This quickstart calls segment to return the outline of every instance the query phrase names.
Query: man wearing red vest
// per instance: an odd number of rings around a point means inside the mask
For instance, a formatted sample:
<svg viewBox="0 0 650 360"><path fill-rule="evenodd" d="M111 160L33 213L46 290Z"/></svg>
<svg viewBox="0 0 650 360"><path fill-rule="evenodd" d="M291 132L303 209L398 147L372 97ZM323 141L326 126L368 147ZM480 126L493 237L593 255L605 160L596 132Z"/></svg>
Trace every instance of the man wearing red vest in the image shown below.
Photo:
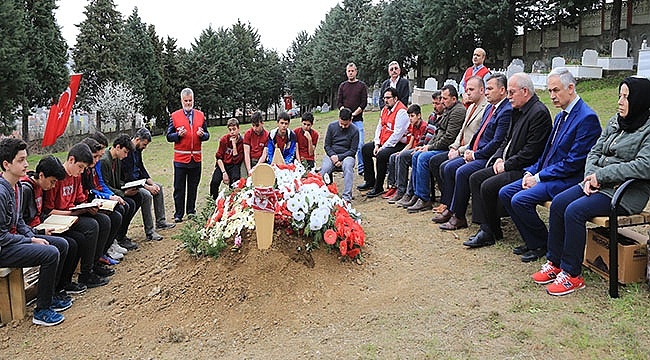
<svg viewBox="0 0 650 360"><path fill-rule="evenodd" d="M476 48L473 53L472 61L473 65L467 68L463 76L463 78L459 86L459 93L463 100L463 104L467 107L469 106L471 102L465 95L465 88L467 84L468 79L473 76L477 76L483 79L484 85L489 78L491 73L488 68L483 65L486 58L486 53L484 49L480 48Z"/></svg>
<svg viewBox="0 0 650 360"><path fill-rule="evenodd" d="M364 176L365 183L357 187L360 191L371 190L365 195L369 198L375 197L384 193L383 187L390 155L402 150L405 146L407 142L406 134L410 123L406 107L398 98L398 93L397 89L391 87L386 90L383 95L385 105L381 112L380 120L377 125L375 133L374 140L363 145L362 150L363 161L365 165ZM377 175L375 179L375 170L372 157L376 157Z"/></svg>
<svg viewBox="0 0 650 360"><path fill-rule="evenodd" d="M173 196L175 205L174 222L181 222L186 209L188 215L194 215L196 211L195 206L197 194L197 190L201 175L201 142L209 140L209 135L203 112L193 108L193 92L190 88L186 88L181 91L182 108L172 113L166 136L168 142L174 142L174 189ZM185 207L185 195L187 187L187 202Z"/></svg>

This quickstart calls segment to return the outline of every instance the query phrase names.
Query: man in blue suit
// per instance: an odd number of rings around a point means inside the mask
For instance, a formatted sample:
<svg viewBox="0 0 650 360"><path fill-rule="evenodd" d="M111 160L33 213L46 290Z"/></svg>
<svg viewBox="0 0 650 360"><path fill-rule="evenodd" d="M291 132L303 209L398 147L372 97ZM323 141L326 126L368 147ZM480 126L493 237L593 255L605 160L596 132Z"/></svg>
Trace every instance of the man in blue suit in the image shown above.
<svg viewBox="0 0 650 360"><path fill-rule="evenodd" d="M434 217L434 221L440 223L441 230L454 230L467 227L466 212L470 195L469 177L475 172L484 168L488 161L501 145L505 138L510 125L512 106L504 97L495 96L496 92L488 90L486 95L489 103L485 110L481 121L476 132L471 139L466 150L459 157L443 162L440 166L440 172L442 179L442 189L443 197L450 199L448 214L441 214ZM495 74L488 82L488 89L497 88L497 83L507 81L504 74Z"/></svg>
<svg viewBox="0 0 650 360"><path fill-rule="evenodd" d="M513 252L520 255L523 262L533 261L545 255L547 246L548 230L536 211L536 205L553 199L555 195L580 182L583 178L586 156L601 134L600 122L596 114L576 93L574 76L565 68L556 68L549 75L547 81L549 93L555 107L563 109L555 118L553 129L542 154L535 164L526 168L523 179L511 183L499 190L499 198L522 236L525 244L514 249Z"/></svg>

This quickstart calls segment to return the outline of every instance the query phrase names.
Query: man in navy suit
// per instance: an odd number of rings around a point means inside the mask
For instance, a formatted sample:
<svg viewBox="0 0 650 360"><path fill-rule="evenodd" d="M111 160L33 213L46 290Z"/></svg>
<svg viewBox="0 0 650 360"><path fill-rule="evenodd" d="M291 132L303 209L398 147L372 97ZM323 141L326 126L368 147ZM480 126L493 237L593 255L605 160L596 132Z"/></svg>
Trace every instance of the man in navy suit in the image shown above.
<svg viewBox="0 0 650 360"><path fill-rule="evenodd" d="M440 228L444 230L454 230L467 227L467 221L465 215L470 195L469 177L473 173L484 168L491 157L501 145L505 138L510 124L512 105L502 97L493 96L494 92L488 91L487 95L489 104L486 108L481 122L469 143L467 148L461 156L443 162L440 166L440 173L443 181L442 192L448 195L451 200L448 213L434 217L435 222L441 223ZM504 74L497 74L488 81L488 88L491 84L495 88L500 79L503 83L507 81Z"/></svg>
<svg viewBox="0 0 650 360"><path fill-rule="evenodd" d="M511 183L499 190L499 197L520 233L525 243L512 251L521 255L521 260L525 262L534 261L546 254L548 230L536 211L536 205L551 200L559 193L582 180L587 155L601 133L600 123L596 114L576 93L574 76L565 68L556 68L549 75L547 81L549 93L555 107L563 109L555 118L553 128L541 156L536 163L526 168L523 179Z"/></svg>

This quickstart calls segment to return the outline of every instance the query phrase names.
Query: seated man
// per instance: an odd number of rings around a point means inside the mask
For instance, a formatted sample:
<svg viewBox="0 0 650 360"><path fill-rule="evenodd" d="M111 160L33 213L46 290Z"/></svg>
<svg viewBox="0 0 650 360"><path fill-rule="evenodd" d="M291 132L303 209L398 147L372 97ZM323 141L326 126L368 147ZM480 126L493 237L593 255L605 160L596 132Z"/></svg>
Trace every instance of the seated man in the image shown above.
<svg viewBox="0 0 650 360"><path fill-rule="evenodd" d="M426 126L426 130L422 135L416 146L408 152L401 151L397 160L396 167L396 180L397 186L395 194L387 202L393 204L404 198L410 199L414 193L413 184L409 179L409 169L412 165L413 154L417 151L423 150L435 135L444 110L444 105L441 99L441 91L437 90L432 93L433 112L429 115Z"/></svg>
<svg viewBox="0 0 650 360"><path fill-rule="evenodd" d="M396 88L390 88L382 95L386 102L384 107L381 112L380 118L376 128L373 141L363 145L362 152L364 167L364 177L365 183L357 187L360 191L371 190L365 195L369 198L377 197L385 192L383 187L390 155L403 149L406 144L406 134L409 124L409 120L406 106L397 98L398 94ZM375 164L373 164L373 157L376 157L376 178L375 175Z"/></svg>
<svg viewBox="0 0 650 360"><path fill-rule="evenodd" d="M440 164L440 172L443 178L443 198L452 200L442 203L449 204L449 210L435 216L434 221L440 223L441 230L453 230L467 227L467 222L465 216L470 195L469 180L471 174L484 168L488 161L500 146L504 139L510 124L512 108L508 102L501 99L490 96L490 104L486 110L478 131L473 136L463 154ZM494 76L506 78L503 74L498 74ZM493 84L496 79L491 79Z"/></svg>
<svg viewBox="0 0 650 360"><path fill-rule="evenodd" d="M163 189L162 185L153 181L145 167L143 161L142 154L152 140L151 132L145 128L139 128L131 140L133 144L134 150L129 152L127 156L121 161L122 171L122 181L127 182L144 179L147 180L143 187L137 189L142 199L141 211L145 233L148 240L161 240L164 238L154 230L154 223L152 215L152 209L155 215L155 230L166 230L174 227L176 223L167 223L166 218Z"/></svg>
<svg viewBox="0 0 650 360"><path fill-rule="evenodd" d="M219 189L222 182L228 187L240 179L240 171L243 160L243 138L239 132L239 121L235 118L230 118L227 123L228 133L222 136L219 141L218 149L215 155L216 163L210 184L210 194L214 200L219 196Z"/></svg>
<svg viewBox="0 0 650 360"><path fill-rule="evenodd" d="M32 322L37 325L52 326L63 322L66 317L56 312L66 310L72 306L72 300L53 297L56 278L61 274L64 261L67 255L68 244L63 238L44 235L36 236L30 227L24 223L21 212L15 209L20 209L22 194L18 183L20 178L26 175L27 165L27 145L24 141L14 138L5 138L0 141L0 167L3 172L0 178L0 267L11 267L20 268L25 267L40 266L36 306Z"/></svg>
<svg viewBox="0 0 650 360"><path fill-rule="evenodd" d="M439 152L429 159L429 167L430 179L436 179L442 193L441 202L445 209L451 198L449 194L449 201L444 201L443 183L439 175L440 164L448 160L456 158L463 155L470 141L476 132L481 122L487 103L484 94L484 89L482 80L477 77L473 77L468 80L466 92L466 100L468 100L469 107L466 112L464 122L453 143L449 145L449 150ZM408 213L415 213L421 211L432 209L433 199L426 201L418 198L418 202L407 208ZM431 186L432 194L435 182L432 182Z"/></svg>
<svg viewBox="0 0 650 360"><path fill-rule="evenodd" d="M480 230L462 244L471 248L476 248L491 245L503 237L500 222L500 217L504 212L498 198L498 191L505 185L516 179L520 179L523 175L523 168L532 164L541 154L545 142L551 129L550 115L547 109L535 94L533 84L528 76L522 73L513 75L509 80L497 75L493 80L488 80L487 90L489 98L496 98L505 99L508 95L508 101L512 107L511 124L505 139L490 161L487 167L472 174L469 179L472 196L472 221L480 225Z"/></svg>
<svg viewBox="0 0 650 360"><path fill-rule="evenodd" d="M334 167L340 167L343 169L344 183L344 189L342 195L343 200L350 202L352 199L352 190L354 175L355 154L358 148L359 136L359 132L355 127L351 125L352 114L351 110L347 108L342 108L339 113L339 120L332 122L328 125L324 143L325 155L322 162L320 173L321 175L328 174L331 176Z"/></svg>
<svg viewBox="0 0 650 360"><path fill-rule="evenodd" d="M268 162L269 164L273 163L273 159L276 148L280 150L285 164L292 164L296 159L300 162L300 158L297 152L297 141L295 133L289 129L290 115L284 111L278 115L277 124L277 128L272 130L269 134L269 139L267 145Z"/></svg>
<svg viewBox="0 0 650 360"><path fill-rule="evenodd" d="M457 137L463 125L466 114L466 109L457 99L457 92L455 87L451 85L445 85L442 89L442 101L445 107L445 111L438 125L438 129L435 135L425 147L413 153L411 180L414 190L414 196L409 198L404 197L395 204L407 208L416 204L417 200L421 200L423 203L430 202L433 189L430 176L429 161L433 156L447 150L449 146Z"/></svg>
<svg viewBox="0 0 650 360"><path fill-rule="evenodd" d="M294 129L297 141L297 147L298 155L301 160L306 162L306 167L307 171L313 169L315 165L314 159L315 149L319 136L318 132L312 128L314 120L313 114L311 112L307 112L302 115L301 126Z"/></svg>
<svg viewBox="0 0 650 360"><path fill-rule="evenodd" d="M598 116L577 94L575 88L576 81L567 68L555 68L547 78L548 91L555 107L563 109L556 117L553 129L542 154L533 165L526 168L523 179L515 181L499 190L499 198L519 231L525 243L516 250L521 253L521 260L525 262L533 261L545 255L547 250L548 232L546 225L540 218L536 210L536 205L552 199L556 195L583 180L583 174L587 155L602 132Z"/></svg>
<svg viewBox="0 0 650 360"><path fill-rule="evenodd" d="M121 161L128 156L128 153L134 150L134 146L129 136L125 134L120 134L113 142L113 146L101 157L100 162L101 174L106 185L111 192L120 197L128 204L128 212L124 214L120 228L115 236L119 244L124 247L130 250L126 245L131 241L127 236L128 229L135 214L142 204L142 197L137 188L122 189L123 182L122 180L122 170Z"/></svg>

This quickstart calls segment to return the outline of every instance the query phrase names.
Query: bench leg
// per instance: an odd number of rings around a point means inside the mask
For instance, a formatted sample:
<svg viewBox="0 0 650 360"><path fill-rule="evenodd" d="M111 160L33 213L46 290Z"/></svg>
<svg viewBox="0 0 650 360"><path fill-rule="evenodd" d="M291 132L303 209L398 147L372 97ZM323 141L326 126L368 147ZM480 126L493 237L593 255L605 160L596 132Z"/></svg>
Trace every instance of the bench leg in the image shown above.
<svg viewBox="0 0 650 360"><path fill-rule="evenodd" d="M0 277L0 322L4 324L9 323L12 319L11 313L12 315L9 287L9 283L8 276Z"/></svg>
<svg viewBox="0 0 650 360"><path fill-rule="evenodd" d="M9 286L11 303L12 315L12 320L21 320L25 318L26 312L25 283L24 282L23 269L16 269L9 274Z"/></svg>

